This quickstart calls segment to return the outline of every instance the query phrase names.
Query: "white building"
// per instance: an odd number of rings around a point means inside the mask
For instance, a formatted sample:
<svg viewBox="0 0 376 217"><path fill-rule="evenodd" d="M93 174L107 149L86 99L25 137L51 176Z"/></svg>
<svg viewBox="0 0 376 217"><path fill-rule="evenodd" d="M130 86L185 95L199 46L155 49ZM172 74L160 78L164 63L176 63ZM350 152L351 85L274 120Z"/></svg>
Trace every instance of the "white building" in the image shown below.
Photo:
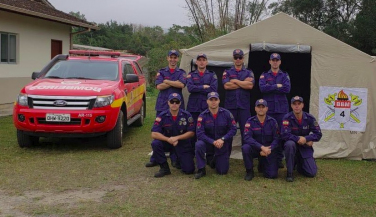
<svg viewBox="0 0 376 217"><path fill-rule="evenodd" d="M80 19L58 10L50 3L46 0L0 0L0 97L0 105L13 103L17 95L23 86L31 81L31 76L32 72L41 70L48 62L53 57L58 54L67 53L72 46L72 26L81 28L83 32L100 29L96 25Z"/></svg>

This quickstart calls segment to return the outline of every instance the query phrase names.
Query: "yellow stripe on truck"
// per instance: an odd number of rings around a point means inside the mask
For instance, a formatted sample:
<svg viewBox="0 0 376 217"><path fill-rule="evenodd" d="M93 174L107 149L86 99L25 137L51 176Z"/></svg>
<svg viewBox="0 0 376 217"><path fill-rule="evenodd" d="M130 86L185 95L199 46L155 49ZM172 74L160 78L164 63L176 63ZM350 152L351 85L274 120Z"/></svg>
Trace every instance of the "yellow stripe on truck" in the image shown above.
<svg viewBox="0 0 376 217"><path fill-rule="evenodd" d="M121 107L122 104L124 100L123 98L118 98L120 99L115 100L111 105L112 108L116 108Z"/></svg>

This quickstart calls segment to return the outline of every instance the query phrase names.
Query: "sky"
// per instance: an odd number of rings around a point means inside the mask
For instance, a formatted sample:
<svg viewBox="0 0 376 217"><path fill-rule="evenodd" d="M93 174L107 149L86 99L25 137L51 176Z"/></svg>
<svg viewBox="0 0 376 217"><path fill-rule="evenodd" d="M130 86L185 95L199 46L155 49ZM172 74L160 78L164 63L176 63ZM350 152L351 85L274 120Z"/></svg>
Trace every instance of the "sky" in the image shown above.
<svg viewBox="0 0 376 217"><path fill-rule="evenodd" d="M85 15L88 22L104 23L111 20L127 24L141 24L145 26L160 26L167 29L168 28L175 24L183 26L190 26L191 22L188 16L189 12L186 6L185 0L106 0L48 0L58 10L68 13L72 11L75 12L79 12Z"/></svg>

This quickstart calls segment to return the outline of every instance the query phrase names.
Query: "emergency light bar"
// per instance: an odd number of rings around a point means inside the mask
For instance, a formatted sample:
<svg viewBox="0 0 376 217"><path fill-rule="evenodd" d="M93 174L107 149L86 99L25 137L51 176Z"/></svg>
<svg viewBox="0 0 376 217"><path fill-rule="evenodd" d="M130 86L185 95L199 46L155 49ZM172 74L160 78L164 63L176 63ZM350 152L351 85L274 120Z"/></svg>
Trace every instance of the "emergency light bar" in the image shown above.
<svg viewBox="0 0 376 217"><path fill-rule="evenodd" d="M73 55L93 56L105 56L118 57L122 54L119 52L102 51L98 51L80 50L70 50L69 53L70 55L74 54Z"/></svg>

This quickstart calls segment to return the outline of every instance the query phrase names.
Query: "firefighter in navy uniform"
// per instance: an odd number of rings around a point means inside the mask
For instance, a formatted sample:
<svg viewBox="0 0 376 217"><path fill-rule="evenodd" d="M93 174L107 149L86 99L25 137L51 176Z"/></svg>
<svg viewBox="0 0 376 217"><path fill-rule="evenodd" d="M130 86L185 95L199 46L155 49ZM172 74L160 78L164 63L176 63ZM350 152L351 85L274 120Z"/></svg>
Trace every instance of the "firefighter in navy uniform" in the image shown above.
<svg viewBox="0 0 376 217"><path fill-rule="evenodd" d="M165 110L169 109L167 102L168 98L171 93L177 93L182 97L182 90L186 84L186 73L184 70L177 67L177 64L179 60L179 55L178 51L174 50L170 50L167 57L168 65L167 67L162 69L157 73L155 83L156 87L159 91L155 107L156 112L156 116ZM170 157L173 162L174 167L180 168L177 162L177 158L175 153L170 153ZM158 165L155 160L153 156L151 156L150 161L144 165L147 167L152 167ZM181 100L180 108L185 109L184 104L184 99Z"/></svg>
<svg viewBox="0 0 376 217"><path fill-rule="evenodd" d="M197 69L189 73L187 77L187 88L190 93L188 100L187 107L187 111L190 112L196 124L197 123L197 119L200 113L207 109L208 105L206 101L207 99L207 94L211 92L217 92L218 85L217 78L216 74L212 71L207 70L206 67L208 63L207 56L204 54L198 54L196 60ZM193 148L196 141L196 136L192 140Z"/></svg>
<svg viewBox="0 0 376 217"><path fill-rule="evenodd" d="M165 154L165 151L172 150L176 153L183 173L188 174L193 174L195 169L194 164L194 151L191 145L191 139L194 135L195 129L194 121L190 113L180 108L182 100L181 96L177 93L172 93L168 98L168 103L169 109L161 113L157 116L153 126L151 135L154 140L152 142L153 155L156 161L160 166L160 171L153 176L158 177L162 177L171 173Z"/></svg>
<svg viewBox="0 0 376 217"><path fill-rule="evenodd" d="M272 178L277 178L278 173L277 152L279 144L279 128L277 123L275 119L267 115L268 107L267 103L264 99L260 99L256 101L255 108L257 115L249 118L245 125L245 139L244 143L242 147L242 151L244 162L246 169L246 175L244 179L248 181L252 180L254 176L253 165L253 159L257 157L259 160L258 169L259 167L259 172L263 172L264 177L274 179Z"/></svg>
<svg viewBox="0 0 376 217"><path fill-rule="evenodd" d="M197 139L195 150L196 156L196 162L198 170L195 176L196 180L206 175L205 162L205 155L213 158L214 166L217 173L222 175L227 174L229 167L229 156L230 158L229 148L232 144L232 139L237 130L236 123L231 113L226 109L219 107L220 100L217 92L212 92L208 94L207 99L208 109L201 113L198 118L196 127Z"/></svg>
<svg viewBox="0 0 376 217"><path fill-rule="evenodd" d="M289 104L286 96L290 91L291 87L290 80L288 73L280 70L281 60L281 56L277 53L272 53L270 56L269 63L271 66L270 70L261 74L259 81L259 85L261 93L263 93L263 99L267 101L268 105L268 111L267 115L273 117L281 127L283 116L289 112ZM277 151L279 168L284 168L282 163L283 153L282 144Z"/></svg>
<svg viewBox="0 0 376 217"><path fill-rule="evenodd" d="M304 108L303 98L299 96L296 96L291 99L291 106L293 111L286 114L283 119L281 130L281 137L286 141L284 144L285 155L286 159L287 173L286 181L293 182L293 169L296 164L297 168L297 171L307 177L312 177L316 176L317 170L317 166L314 158L313 157L314 150L313 149L313 143L319 141L322 136L321 130L315 118L310 114L301 110Z"/></svg>
<svg viewBox="0 0 376 217"><path fill-rule="evenodd" d="M222 81L225 91L225 103L224 107L230 111L234 117L236 122L239 123L240 131L241 132L242 144L244 139L244 128L246 120L250 117L250 100L251 94L250 90L254 87L254 75L252 71L245 68L244 63L244 52L238 48L233 51L233 59L234 65L229 69L225 70L223 74ZM230 154L231 152L231 146L230 148Z"/></svg>

